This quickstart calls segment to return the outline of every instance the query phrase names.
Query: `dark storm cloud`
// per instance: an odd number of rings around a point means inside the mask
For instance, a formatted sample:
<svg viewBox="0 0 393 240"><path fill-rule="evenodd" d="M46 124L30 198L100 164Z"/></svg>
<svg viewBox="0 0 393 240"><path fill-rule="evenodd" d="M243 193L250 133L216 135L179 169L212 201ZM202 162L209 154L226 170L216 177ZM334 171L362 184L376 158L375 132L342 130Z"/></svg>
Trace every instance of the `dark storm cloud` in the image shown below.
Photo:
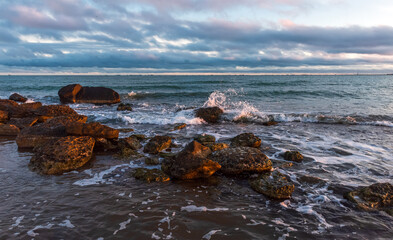
<svg viewBox="0 0 393 240"><path fill-rule="evenodd" d="M234 21L222 19L202 18L198 20L185 20L170 11L209 11L237 7L243 4L247 4L265 8L274 8L274 4L269 1L246 0L240 1L205 0L201 1L187 0L175 0L161 1L155 0L137 1L116 0L112 1L96 0L44 0L38 1L0 1L0 64L10 67L44 67L56 69L61 68L99 68L158 69L162 70L181 69L187 70L202 69L214 70L219 69L235 70L239 67L247 68L351 65L385 63L392 64L390 60L383 59L393 55L393 27L389 26L363 27L359 26L337 27L324 27L296 25L269 27L263 26L259 23ZM278 2L292 8L311 7L311 1L282 0ZM344 59L339 57L343 54L366 54L376 56L373 60L360 57Z"/></svg>

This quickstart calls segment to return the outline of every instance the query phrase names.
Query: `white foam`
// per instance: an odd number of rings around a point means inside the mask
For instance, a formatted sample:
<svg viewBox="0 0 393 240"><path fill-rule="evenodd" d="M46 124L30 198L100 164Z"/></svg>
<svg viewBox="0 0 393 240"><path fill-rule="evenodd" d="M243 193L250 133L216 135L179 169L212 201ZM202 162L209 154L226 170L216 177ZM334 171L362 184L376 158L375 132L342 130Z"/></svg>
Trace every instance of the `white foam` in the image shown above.
<svg viewBox="0 0 393 240"><path fill-rule="evenodd" d="M212 236L212 235L217 234L215 233L222 231L219 229L217 230L212 230L210 231L201 238L204 239L210 240Z"/></svg>
<svg viewBox="0 0 393 240"><path fill-rule="evenodd" d="M64 220L63 222L58 224L60 226L70 228L74 228L75 226L69 221L71 220Z"/></svg>
<svg viewBox="0 0 393 240"><path fill-rule="evenodd" d="M132 91L129 93L128 92L128 96L132 97L137 95L138 94Z"/></svg>
<svg viewBox="0 0 393 240"><path fill-rule="evenodd" d="M311 205L304 205L302 206L298 206L300 207L296 208L297 211L305 214L314 215L321 224L325 226L325 228L329 228L333 226L334 225L329 224L322 215L318 213L314 210L313 209Z"/></svg>
<svg viewBox="0 0 393 240"><path fill-rule="evenodd" d="M199 212L216 211L227 211L230 209L226 208L214 208L210 209L204 206L199 207L194 205L188 205L190 206L181 207L181 211L194 212Z"/></svg>
<svg viewBox="0 0 393 240"><path fill-rule="evenodd" d="M16 227L20 226L20 224L24 218L26 216L22 216L18 217L14 217L13 220L15 220L15 223L11 225L11 228L8 228L11 230Z"/></svg>
<svg viewBox="0 0 393 240"><path fill-rule="evenodd" d="M128 225L131 221L131 218L129 218L129 219L123 222L119 223L120 227L118 230L114 230L116 231L112 234L115 235L120 231L126 229L127 223Z"/></svg>
<svg viewBox="0 0 393 240"><path fill-rule="evenodd" d="M32 237L35 237L39 235L40 234L33 232L40 229L51 229L54 225L55 224L48 223L45 225L39 225L28 231L27 234Z"/></svg>

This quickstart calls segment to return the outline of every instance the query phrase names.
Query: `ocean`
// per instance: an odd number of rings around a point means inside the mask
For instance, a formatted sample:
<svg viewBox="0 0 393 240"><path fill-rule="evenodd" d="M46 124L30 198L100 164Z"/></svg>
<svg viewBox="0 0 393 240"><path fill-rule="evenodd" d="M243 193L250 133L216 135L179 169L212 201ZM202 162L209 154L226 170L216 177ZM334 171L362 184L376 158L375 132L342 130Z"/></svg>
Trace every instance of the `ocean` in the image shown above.
<svg viewBox="0 0 393 240"><path fill-rule="evenodd" d="M283 201L273 200L253 191L245 179L230 178L218 175L206 180L180 181L165 183L147 183L136 180L129 176L130 169L137 167L146 167L143 161L134 160L128 161L117 159L112 156L98 155L83 169L58 176L43 176L29 170L27 165L33 153L18 150L14 139L0 138L0 239L240 239L390 239L393 235L393 224L392 217L383 212L365 212L357 209L343 198L343 194L355 187L368 185L379 182L393 182L393 75L323 75L253 76L225 75L203 76L167 76L133 75L129 76L0 76L0 98L8 98L14 91L42 104L59 104L58 90L65 85L76 83L86 86L102 86L112 88L120 94L122 102L133 104L133 112L116 112L116 105L70 104L78 113L88 116L88 121L97 121L115 128L133 128L133 133L121 133L121 138L135 133L149 136L166 135L173 137L176 144L183 146L192 140L195 135L204 133L214 135L219 142L229 142L231 138L241 133L251 132L262 139L262 147L266 155L277 163L285 163L280 154L288 150L299 150L306 158L305 162L279 170L291 177L296 189L291 199ZM204 106L219 106L225 111L219 124L207 124L195 117L194 110ZM321 181L317 184L304 183L298 180L302 176L318 177ZM177 131L172 131L175 123L187 123L187 128ZM266 121L278 121L276 126L263 126Z"/></svg>

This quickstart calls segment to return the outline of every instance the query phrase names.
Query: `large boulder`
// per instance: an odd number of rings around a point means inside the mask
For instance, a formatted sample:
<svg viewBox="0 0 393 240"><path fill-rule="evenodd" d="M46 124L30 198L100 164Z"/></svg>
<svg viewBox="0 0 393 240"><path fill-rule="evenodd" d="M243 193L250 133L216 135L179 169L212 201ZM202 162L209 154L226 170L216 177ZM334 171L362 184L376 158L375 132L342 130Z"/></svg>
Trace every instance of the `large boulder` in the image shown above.
<svg viewBox="0 0 393 240"><path fill-rule="evenodd" d="M156 154L170 147L172 142L171 137L167 136L155 136L146 144L143 150L145 153Z"/></svg>
<svg viewBox="0 0 393 240"><path fill-rule="evenodd" d="M142 144L141 144L139 139L135 136L131 136L126 138L120 139L119 140L119 145L125 145L123 146L129 148L133 150L137 150L141 148L142 148Z"/></svg>
<svg viewBox="0 0 393 240"><path fill-rule="evenodd" d="M219 117L223 114L223 110L221 108L217 107L208 107L204 108L200 108L196 110L196 117L201 118L205 121L209 123L217 123L219 119Z"/></svg>
<svg viewBox="0 0 393 240"><path fill-rule="evenodd" d="M23 103L27 101L28 99L17 93L13 93L9 98L9 99L17 102L21 102Z"/></svg>
<svg viewBox="0 0 393 240"><path fill-rule="evenodd" d="M379 210L385 211L389 214L393 216L393 185L390 183L378 183L365 187L360 187L353 191L346 194L344 197L350 201L356 204L357 207L366 211Z"/></svg>
<svg viewBox="0 0 393 240"><path fill-rule="evenodd" d="M162 169L168 174L174 178L181 179L187 179L206 178L210 176L222 167L216 162L207 158L212 153L209 147L204 146L195 141L190 143L180 152L172 159L165 159L162 165Z"/></svg>
<svg viewBox="0 0 393 240"><path fill-rule="evenodd" d="M6 123L11 124L16 126L20 129L27 128L25 127L30 127L37 123L38 119L37 117L28 117L24 118L12 118Z"/></svg>
<svg viewBox="0 0 393 240"><path fill-rule="evenodd" d="M249 147L237 147L235 148L227 148L213 153L212 159L218 162L221 166L220 171L225 174L230 175L246 173L246 174L253 173L258 173L268 171L272 169L272 163L269 158L258 149Z"/></svg>
<svg viewBox="0 0 393 240"><path fill-rule="evenodd" d="M88 118L87 116L81 115L64 115L66 116L62 116L54 117L50 119L45 122L45 126L55 127L56 126L67 126L75 122L82 123L86 123Z"/></svg>
<svg viewBox="0 0 393 240"><path fill-rule="evenodd" d="M87 123L77 122L73 122L67 125L66 126L66 131L67 135L82 136L91 136L97 138L115 139L119 137L119 131L110 127L101 124L97 122Z"/></svg>
<svg viewBox="0 0 393 240"><path fill-rule="evenodd" d="M234 147L250 147L259 148L261 145L261 139L257 137L252 133L244 133L234 137L231 141L231 146Z"/></svg>
<svg viewBox="0 0 393 240"><path fill-rule="evenodd" d="M269 197L276 199L285 199L290 198L295 188L294 184L287 180L286 176L277 171L272 171L274 172L262 174L258 177L250 180L250 184L252 189Z"/></svg>
<svg viewBox="0 0 393 240"><path fill-rule="evenodd" d="M59 138L67 136L65 126L61 125L47 125L46 123L42 123L29 127L27 127L21 130L16 139L16 142L19 148L33 148L40 145L58 140Z"/></svg>
<svg viewBox="0 0 393 240"><path fill-rule="evenodd" d="M14 101L10 100L0 100L0 110L5 111L7 111L10 118L19 118L30 117L35 115L35 111L43 105L39 102L31 103L24 103L19 105L19 104Z"/></svg>
<svg viewBox="0 0 393 240"><path fill-rule="evenodd" d="M59 90L58 94L62 103L82 103L105 104L112 104L120 102L120 95L115 91L109 88L101 87L83 87L78 84L74 84L63 87Z"/></svg>
<svg viewBox="0 0 393 240"><path fill-rule="evenodd" d="M36 171L42 174L52 175L56 175L60 174L77 169L83 166L91 159L93 154L93 150L95 142L93 138L88 136L78 137L69 136L69 137L60 138L59 140L42 145L34 149L35 153L30 161L29 166L33 171Z"/></svg>
<svg viewBox="0 0 393 240"><path fill-rule="evenodd" d="M82 87L80 84L70 84L72 85L68 85L62 88L58 91L58 94L62 103L76 103L77 101L76 97L79 92L81 91Z"/></svg>
<svg viewBox="0 0 393 240"><path fill-rule="evenodd" d="M17 136L19 134L20 130L17 126L9 124L1 124L0 122L0 136Z"/></svg>
<svg viewBox="0 0 393 240"><path fill-rule="evenodd" d="M59 116L78 115L76 111L70 107L65 105L45 105L47 106L38 107L34 113L37 116L58 117Z"/></svg>
<svg viewBox="0 0 393 240"><path fill-rule="evenodd" d="M4 123L8 121L9 117L8 113L9 112L0 110L0 123Z"/></svg>

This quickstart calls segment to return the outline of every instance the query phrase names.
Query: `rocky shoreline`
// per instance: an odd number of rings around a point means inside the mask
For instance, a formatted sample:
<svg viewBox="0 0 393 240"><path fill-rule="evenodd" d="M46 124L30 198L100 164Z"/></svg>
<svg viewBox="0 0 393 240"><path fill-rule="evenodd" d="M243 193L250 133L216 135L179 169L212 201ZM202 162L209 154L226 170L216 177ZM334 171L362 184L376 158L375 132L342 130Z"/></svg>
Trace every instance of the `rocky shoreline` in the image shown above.
<svg viewBox="0 0 393 240"><path fill-rule="evenodd" d="M115 129L104 125L98 122L89 122L86 116L80 115L68 105L43 105L38 102L26 103L27 99L18 94L12 94L9 99L0 99L0 136L14 136L19 149L29 150L34 153L29 164L30 169L40 174L56 175L75 170L83 166L93 158L94 154L109 154L121 158L130 160L143 157L148 165L161 165L160 169L135 169L133 177L150 182L154 181L165 182L171 180L187 180L207 178L215 174L219 174L234 178L239 177L249 179L250 188L272 199L289 199L295 188L289 177L280 172L281 166L277 166L265 155L261 149L262 140L251 133L244 133L233 137L230 142L216 142L215 137L206 134L198 135L182 149L173 142L171 136L156 136L149 138L143 135L132 134L124 138L119 138L121 129ZM132 106L121 103L119 94L109 88L83 87L77 83L63 87L59 91L59 96L62 103L118 104L118 111L132 111ZM359 209L368 210L381 210L393 215L393 186L389 183L381 183L359 188L344 194L346 198L355 204ZM195 116L200 118L209 124L218 124L223 111L218 106L195 109ZM302 164L303 155L296 151L288 151L282 154L282 158L292 164ZM188 127L184 124L176 124L173 130L178 132Z"/></svg>

